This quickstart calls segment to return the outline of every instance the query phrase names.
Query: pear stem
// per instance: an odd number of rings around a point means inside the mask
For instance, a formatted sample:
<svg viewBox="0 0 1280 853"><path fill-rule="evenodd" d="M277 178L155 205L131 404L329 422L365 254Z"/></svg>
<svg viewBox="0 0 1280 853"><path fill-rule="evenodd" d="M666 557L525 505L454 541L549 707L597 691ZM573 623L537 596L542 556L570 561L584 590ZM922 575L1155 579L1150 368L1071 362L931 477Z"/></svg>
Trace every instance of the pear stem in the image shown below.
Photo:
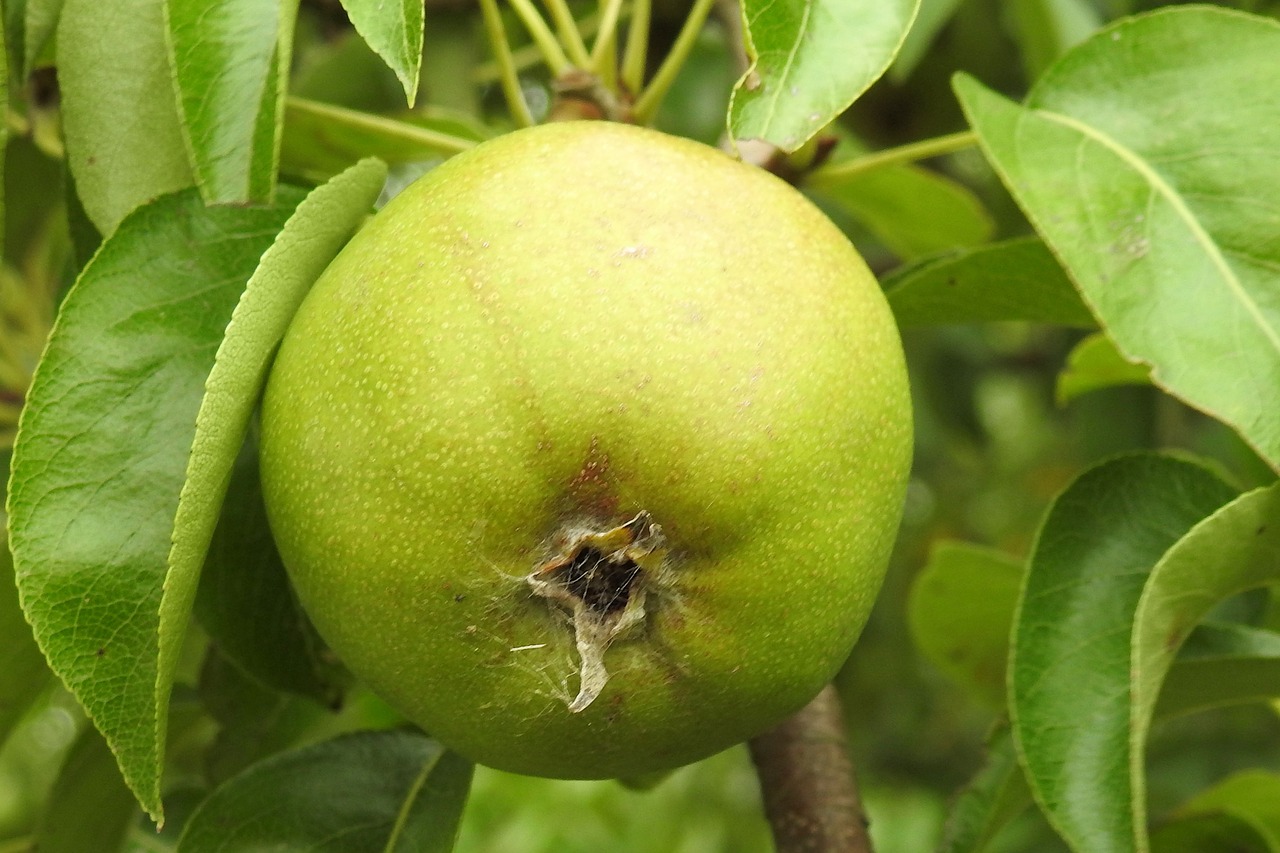
<svg viewBox="0 0 1280 853"><path fill-rule="evenodd" d="M778 853L874 853L848 750L843 712L835 688L828 684L811 703L772 730L753 739L749 747L760 781L766 814L770 823Z"/></svg>
<svg viewBox="0 0 1280 853"><path fill-rule="evenodd" d="M670 50L648 85L638 97L633 111L638 123L645 124L653 118L686 61L716 0L696 0Z"/></svg>
<svg viewBox="0 0 1280 853"><path fill-rule="evenodd" d="M591 68L589 56L578 24L564 0L546 0L546 5L554 23L561 43L573 64L584 70ZM552 70L558 75L562 70Z"/></svg>
<svg viewBox="0 0 1280 853"><path fill-rule="evenodd" d="M592 48L590 69L608 83L615 75L615 49L617 42L618 26L623 5L623 0L604 0L600 11L601 21L595 42Z"/></svg>
<svg viewBox="0 0 1280 853"><path fill-rule="evenodd" d="M640 92L643 86L647 62L647 53L651 16L651 0L635 0L632 9L632 16L629 22L621 73L622 83L631 95Z"/></svg>
<svg viewBox="0 0 1280 853"><path fill-rule="evenodd" d="M825 185L829 186L873 170L939 156L972 147L977 144L977 135L972 131L962 131L871 153L838 163L825 165L813 171L806 179L806 183L814 186Z"/></svg>
<svg viewBox="0 0 1280 853"><path fill-rule="evenodd" d="M521 126L526 127L533 126L535 122L523 93L509 43L500 13L495 0L480 0L487 35L496 61L498 65L502 89L513 119Z"/></svg>
<svg viewBox="0 0 1280 853"><path fill-rule="evenodd" d="M538 47L553 76L561 76L571 65L570 60L542 16L530 0L509 0L509 4L521 20L533 41Z"/></svg>

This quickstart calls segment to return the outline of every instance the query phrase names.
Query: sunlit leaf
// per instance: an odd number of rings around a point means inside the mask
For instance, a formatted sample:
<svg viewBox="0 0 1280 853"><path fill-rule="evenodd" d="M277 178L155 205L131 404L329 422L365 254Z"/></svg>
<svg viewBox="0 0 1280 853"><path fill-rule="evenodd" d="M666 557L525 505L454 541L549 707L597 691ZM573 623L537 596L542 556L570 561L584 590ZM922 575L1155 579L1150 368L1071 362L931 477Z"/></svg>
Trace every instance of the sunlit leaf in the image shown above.
<svg viewBox="0 0 1280 853"><path fill-rule="evenodd" d="M175 648L182 636L160 636L160 609L174 524L206 380L243 287L299 199L297 192L282 192L280 205L266 208L206 208L194 189L161 198L129 215L103 245L66 298L48 348L33 383L14 452L9 508L13 552L22 603L49 663L85 707L115 752L127 782L150 813L160 813L159 772L168 697L160 667L161 642Z"/></svg>
<svg viewBox="0 0 1280 853"><path fill-rule="evenodd" d="M165 0L165 14L174 80L179 94L182 125L197 183L208 203L239 203L268 201L273 194L278 156L280 120L291 55L296 0L226 0L213 4L200 0Z"/></svg>
<svg viewBox="0 0 1280 853"><path fill-rule="evenodd" d="M730 106L729 127L734 139L763 139L787 151L795 151L844 110L886 70L899 49L916 14L920 0L745 0L743 7L748 52L753 65L735 87Z"/></svg>
<svg viewBox="0 0 1280 853"><path fill-rule="evenodd" d="M160 614L161 647L159 695L166 693L199 582L199 576L237 456L240 452L275 349L307 291L371 209L387 173L384 165L371 159L361 162L308 195L261 258L232 314L205 382L191 443L187 475L173 522L172 545ZM290 637L302 643L302 637L286 632L273 634L275 640ZM305 657L305 651L295 651L294 660ZM263 627L268 636L277 626Z"/></svg>
<svg viewBox="0 0 1280 853"><path fill-rule="evenodd" d="M401 0L389 3L385 0L342 0L342 4L357 32L394 72L401 83L409 106L413 106L416 96L423 48L424 4L421 0Z"/></svg>
<svg viewBox="0 0 1280 853"><path fill-rule="evenodd" d="M1258 81L1280 77L1280 22L1224 9L1191 6L1165 9L1114 24L1071 51L1041 78L1021 107L966 77L957 78L956 90L987 155L1042 236L1065 265L1108 334L1129 361L1151 364L1153 383L1234 427L1274 467L1280 467L1280 302L1273 295L1280 290L1280 158L1275 157L1275 141L1280 135L1280 86L1258 86Z"/></svg>

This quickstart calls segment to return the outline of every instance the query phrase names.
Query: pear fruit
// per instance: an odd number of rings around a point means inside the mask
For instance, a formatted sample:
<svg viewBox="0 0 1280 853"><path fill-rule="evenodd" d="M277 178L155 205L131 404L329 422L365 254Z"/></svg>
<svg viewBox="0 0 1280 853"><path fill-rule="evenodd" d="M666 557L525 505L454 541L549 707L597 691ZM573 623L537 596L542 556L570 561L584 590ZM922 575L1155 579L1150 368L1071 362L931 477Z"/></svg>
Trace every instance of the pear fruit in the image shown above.
<svg viewBox="0 0 1280 853"><path fill-rule="evenodd" d="M262 482L272 529L300 600L322 635L353 672L412 722L471 760L518 773L567 778L632 776L686 764L758 734L803 706L830 680L850 652L878 592L899 521L911 450L910 402L900 340L877 282L846 237L794 188L717 150L647 129L597 122L563 122L512 132L449 160L398 195L357 234L309 293L280 347L262 404Z"/></svg>

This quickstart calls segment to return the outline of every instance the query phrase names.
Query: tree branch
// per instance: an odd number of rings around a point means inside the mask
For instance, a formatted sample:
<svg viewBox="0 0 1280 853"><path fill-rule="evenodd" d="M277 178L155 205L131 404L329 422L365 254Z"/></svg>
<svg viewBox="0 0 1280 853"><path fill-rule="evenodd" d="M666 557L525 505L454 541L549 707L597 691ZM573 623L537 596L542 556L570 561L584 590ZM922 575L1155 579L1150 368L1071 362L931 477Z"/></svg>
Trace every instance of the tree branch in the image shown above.
<svg viewBox="0 0 1280 853"><path fill-rule="evenodd" d="M760 780L766 813L771 825L778 853L873 853L848 751L841 706L834 688L828 685L811 703L776 728L750 741L750 750Z"/></svg>

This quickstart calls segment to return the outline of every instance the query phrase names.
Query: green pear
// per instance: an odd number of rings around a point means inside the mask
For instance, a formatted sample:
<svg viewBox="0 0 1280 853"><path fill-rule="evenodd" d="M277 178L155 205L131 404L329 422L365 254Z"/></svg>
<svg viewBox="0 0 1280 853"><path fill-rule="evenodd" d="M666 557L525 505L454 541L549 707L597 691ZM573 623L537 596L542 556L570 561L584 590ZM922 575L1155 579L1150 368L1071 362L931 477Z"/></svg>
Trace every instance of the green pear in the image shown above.
<svg viewBox="0 0 1280 853"><path fill-rule="evenodd" d="M766 730L809 701L847 659L876 596L898 525L911 453L910 403L900 340L877 281L845 237L794 188L717 150L650 130L605 123L572 121L516 131L458 155L405 190L359 232L316 284L288 330L271 373L262 408L262 480L272 529L302 604L324 638L357 676L409 719L464 756L502 770L564 778L632 776L690 763Z"/></svg>

